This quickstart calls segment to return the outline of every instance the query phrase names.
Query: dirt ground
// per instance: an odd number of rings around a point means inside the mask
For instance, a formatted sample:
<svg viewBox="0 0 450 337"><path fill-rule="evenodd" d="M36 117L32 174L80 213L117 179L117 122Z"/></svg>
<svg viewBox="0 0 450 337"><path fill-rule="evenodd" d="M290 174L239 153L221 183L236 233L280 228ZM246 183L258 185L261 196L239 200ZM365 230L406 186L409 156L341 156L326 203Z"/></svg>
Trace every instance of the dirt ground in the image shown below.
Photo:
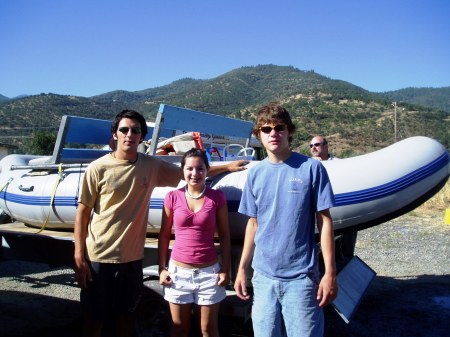
<svg viewBox="0 0 450 337"><path fill-rule="evenodd" d="M444 225L442 216L424 218L408 215L376 227L365 230L358 234L357 253L378 274L369 287L350 323L346 324L330 306L325 311L326 322L325 329L325 337L358 336L388 337L393 336L448 336L450 317L450 225ZM31 337L70 337L81 336L78 290L71 269L50 270L46 265L13 261L0 261L0 337L26 336ZM241 320L221 319L221 336L252 336L250 323L243 325ZM145 316L161 311L155 306L151 305Z"/></svg>

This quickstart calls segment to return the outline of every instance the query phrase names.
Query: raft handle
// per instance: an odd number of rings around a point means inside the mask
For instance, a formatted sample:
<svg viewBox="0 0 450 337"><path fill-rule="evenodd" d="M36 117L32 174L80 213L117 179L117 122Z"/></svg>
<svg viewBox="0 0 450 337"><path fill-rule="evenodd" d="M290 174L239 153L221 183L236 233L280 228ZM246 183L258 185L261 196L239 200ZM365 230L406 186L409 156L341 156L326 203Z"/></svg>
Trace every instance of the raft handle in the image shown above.
<svg viewBox="0 0 450 337"><path fill-rule="evenodd" d="M24 192L32 192L34 190L34 186L28 187L24 187L21 185L17 188L20 188L18 189Z"/></svg>

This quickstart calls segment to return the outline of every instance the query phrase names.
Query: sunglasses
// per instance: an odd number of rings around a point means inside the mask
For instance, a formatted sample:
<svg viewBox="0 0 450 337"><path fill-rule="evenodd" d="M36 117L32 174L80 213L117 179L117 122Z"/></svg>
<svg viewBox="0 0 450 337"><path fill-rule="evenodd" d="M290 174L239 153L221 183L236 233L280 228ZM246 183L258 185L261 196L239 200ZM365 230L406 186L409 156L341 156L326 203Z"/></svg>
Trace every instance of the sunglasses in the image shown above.
<svg viewBox="0 0 450 337"><path fill-rule="evenodd" d="M117 129L119 130L118 131L124 134L129 134L127 133L131 130L132 133L135 134L141 134L141 128L139 127L131 127L133 128L125 127L121 127Z"/></svg>
<svg viewBox="0 0 450 337"><path fill-rule="evenodd" d="M318 147L325 144L322 143L316 143L308 145L310 146L310 148L314 147Z"/></svg>
<svg viewBox="0 0 450 337"><path fill-rule="evenodd" d="M271 126L266 126L260 127L260 129L263 133L268 134L273 130L275 130L277 132L281 132L286 130L286 125L280 124L279 124L272 128Z"/></svg>

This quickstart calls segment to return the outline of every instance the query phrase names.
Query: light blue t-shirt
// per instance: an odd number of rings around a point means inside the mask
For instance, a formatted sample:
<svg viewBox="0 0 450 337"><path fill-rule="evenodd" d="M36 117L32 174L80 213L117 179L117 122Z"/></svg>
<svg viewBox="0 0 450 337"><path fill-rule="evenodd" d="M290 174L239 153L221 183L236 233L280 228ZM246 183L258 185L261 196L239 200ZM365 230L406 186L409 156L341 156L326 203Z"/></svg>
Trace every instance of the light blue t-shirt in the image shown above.
<svg viewBox="0 0 450 337"><path fill-rule="evenodd" d="M257 217L258 227L255 238L255 250L252 263L253 269L267 277L282 280L290 280L299 278L304 274L317 273L317 253L314 239L315 231L315 212L334 207L334 194L326 171L320 162L298 153L293 152L290 158L282 163L272 163L267 159L249 170L247 179L243 190L239 212L250 217Z"/></svg>

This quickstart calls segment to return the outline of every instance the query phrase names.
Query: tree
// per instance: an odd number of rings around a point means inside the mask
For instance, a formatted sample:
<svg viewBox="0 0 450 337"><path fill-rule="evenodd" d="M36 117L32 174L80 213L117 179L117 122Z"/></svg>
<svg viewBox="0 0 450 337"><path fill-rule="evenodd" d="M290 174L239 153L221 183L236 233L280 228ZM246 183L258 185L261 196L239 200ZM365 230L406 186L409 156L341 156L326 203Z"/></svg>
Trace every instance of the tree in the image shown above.
<svg viewBox="0 0 450 337"><path fill-rule="evenodd" d="M42 131L38 131L33 134L31 141L30 139L29 151L31 154L40 155L52 155L53 151L56 140L56 136L57 136L55 132Z"/></svg>

